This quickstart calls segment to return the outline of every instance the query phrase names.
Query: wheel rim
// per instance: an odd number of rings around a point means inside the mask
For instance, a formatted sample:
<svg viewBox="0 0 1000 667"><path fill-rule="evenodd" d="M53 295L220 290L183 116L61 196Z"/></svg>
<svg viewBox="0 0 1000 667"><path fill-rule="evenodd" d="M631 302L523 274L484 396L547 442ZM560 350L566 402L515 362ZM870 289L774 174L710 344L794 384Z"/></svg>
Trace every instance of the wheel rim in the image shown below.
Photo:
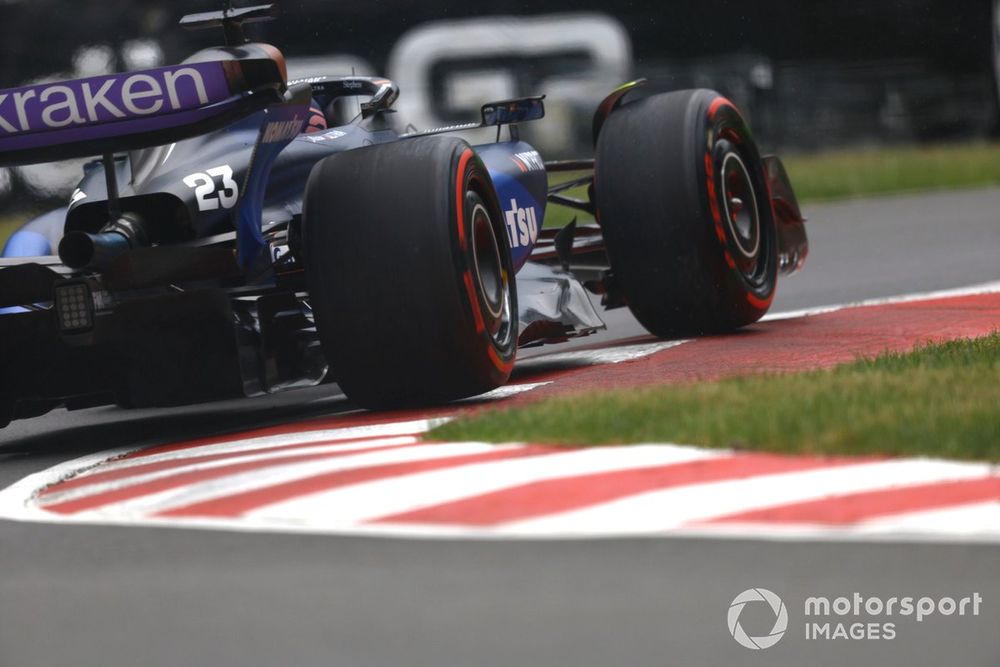
<svg viewBox="0 0 1000 667"><path fill-rule="evenodd" d="M723 160L721 188L728 226L736 248L744 258L752 260L756 258L760 244L760 223L756 200L756 196L750 176L741 158L735 153L728 153Z"/></svg>
<svg viewBox="0 0 1000 667"><path fill-rule="evenodd" d="M475 270L478 284L488 313L495 318L500 317L502 312L503 287L502 270L499 253L488 212L482 204L476 204L472 212L473 230L473 250Z"/></svg>
<svg viewBox="0 0 1000 667"><path fill-rule="evenodd" d="M725 231L728 261L732 267L738 271L749 286L755 289L766 284L768 267L767 258L769 251L764 247L772 242L763 226L759 199L754 177L747 165L738 142L728 137L716 144L716 170L715 179L720 211L725 219Z"/></svg>
<svg viewBox="0 0 1000 667"><path fill-rule="evenodd" d="M478 201L471 211L472 229L472 252L475 275L482 309L488 332L496 345L503 349L510 341L513 329L512 322L512 301L510 280L501 260L501 249L496 234L494 223L486 207Z"/></svg>

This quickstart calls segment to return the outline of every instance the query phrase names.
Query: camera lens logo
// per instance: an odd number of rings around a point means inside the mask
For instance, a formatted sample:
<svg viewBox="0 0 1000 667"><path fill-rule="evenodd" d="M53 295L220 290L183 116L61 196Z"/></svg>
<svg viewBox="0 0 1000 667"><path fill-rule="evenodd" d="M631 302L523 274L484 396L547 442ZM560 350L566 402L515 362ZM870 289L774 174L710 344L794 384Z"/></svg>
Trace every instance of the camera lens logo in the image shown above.
<svg viewBox="0 0 1000 667"><path fill-rule="evenodd" d="M729 630L734 639L741 645L752 650L766 649L776 644L782 637L787 629L788 621L788 615L785 605L779 596L769 590L761 588L753 588L742 592L733 600L729 608L727 617ZM752 637L746 633L740 623L740 616L748 603L761 602L768 604L775 617L774 624L768 635Z"/></svg>

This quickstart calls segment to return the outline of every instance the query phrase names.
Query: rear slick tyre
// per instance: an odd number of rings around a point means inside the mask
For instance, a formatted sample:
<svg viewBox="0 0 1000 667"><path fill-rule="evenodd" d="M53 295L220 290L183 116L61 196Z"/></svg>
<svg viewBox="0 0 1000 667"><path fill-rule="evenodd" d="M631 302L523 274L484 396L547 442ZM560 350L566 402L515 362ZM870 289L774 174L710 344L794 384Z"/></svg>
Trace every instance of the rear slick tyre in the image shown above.
<svg viewBox="0 0 1000 667"><path fill-rule="evenodd" d="M434 404L484 393L506 383L513 366L518 334L517 307L513 267L503 220L488 171L466 142L455 138L428 137L352 150L329 157L315 166L306 188L303 215L303 245L309 294L321 342L336 381L348 397L363 407L377 409Z"/></svg>
<svg viewBox="0 0 1000 667"><path fill-rule="evenodd" d="M754 322L764 315L773 300L777 274L777 233L760 155L740 112L726 99L710 90L689 90L658 95L629 103L614 111L602 127L596 150L595 189L598 219L602 228L614 277L635 317L653 334L663 337L728 331Z"/></svg>

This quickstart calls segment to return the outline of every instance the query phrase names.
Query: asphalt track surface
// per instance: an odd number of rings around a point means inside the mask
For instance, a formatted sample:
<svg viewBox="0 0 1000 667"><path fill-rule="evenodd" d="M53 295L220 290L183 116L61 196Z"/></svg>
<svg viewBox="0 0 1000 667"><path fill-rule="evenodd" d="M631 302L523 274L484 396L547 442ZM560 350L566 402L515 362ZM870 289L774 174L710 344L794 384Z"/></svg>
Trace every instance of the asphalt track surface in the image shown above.
<svg viewBox="0 0 1000 667"><path fill-rule="evenodd" d="M86 526L61 526L0 522L0 667L62 665L504 665L935 664L996 666L1000 660L1000 579L1000 547L980 544L901 544L685 539L486 541L417 540ZM906 196L808 207L812 253L805 272L781 283L774 312L980 283L1000 278L1000 189ZM105 449L332 413L346 408L339 397L311 391L256 401L241 401L188 409L126 413L105 408L20 422L0 434L0 488L62 461ZM985 600L979 617L897 618L895 640L805 640L801 611L806 596L850 596L855 590L870 596L966 596L978 591ZM735 595L754 586L777 591L789 607L789 635L770 650L753 652L736 645L726 628L726 612ZM643 332L624 311L609 314L610 332L578 344L633 338ZM773 620L749 615L742 621L749 634L766 634Z"/></svg>

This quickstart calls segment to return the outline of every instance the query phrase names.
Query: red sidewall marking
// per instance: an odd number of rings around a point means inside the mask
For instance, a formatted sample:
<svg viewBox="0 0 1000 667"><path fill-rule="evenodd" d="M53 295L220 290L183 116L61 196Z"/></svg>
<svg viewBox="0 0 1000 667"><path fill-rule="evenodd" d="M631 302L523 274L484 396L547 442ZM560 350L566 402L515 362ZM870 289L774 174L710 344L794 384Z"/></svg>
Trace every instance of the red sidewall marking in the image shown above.
<svg viewBox="0 0 1000 667"><path fill-rule="evenodd" d="M472 149L467 149L460 157L457 170L455 191L456 195L456 216L458 227L458 236L460 247L464 253L467 247L464 225L464 206L465 184L464 179L466 166L473 155Z"/></svg>
<svg viewBox="0 0 1000 667"><path fill-rule="evenodd" d="M500 372L506 376L512 372L514 363L514 358L506 360L502 359L492 344L488 348L488 355L492 363Z"/></svg>
<svg viewBox="0 0 1000 667"><path fill-rule="evenodd" d="M469 161L475 155L471 149L467 149L459 159L458 170L456 178L456 216L458 227L459 244L462 252L466 252L467 246L464 225L464 205L465 183L464 179L465 171ZM486 329L475 288L475 285L470 268L466 268L463 274L463 282L473 315L476 334L485 334ZM498 371L505 375L509 375L513 365L513 359L506 361L500 358L491 341L489 341L487 351L490 361Z"/></svg>
<svg viewBox="0 0 1000 667"><path fill-rule="evenodd" d="M728 268L733 271L738 270L735 261L727 246L727 239L718 202L718 193L714 181L714 167L711 148L704 156L707 191L711 216L713 220L717 238L722 246L723 258ZM763 300L749 291L745 293L746 300L755 308L762 310L769 309L776 291L772 289L769 295ZM722 106L728 106L740 117L739 110L727 99L723 97L717 97L711 104L707 112L709 123L713 121L716 114Z"/></svg>
<svg viewBox="0 0 1000 667"><path fill-rule="evenodd" d="M745 297L751 305L759 309L764 310L768 309L774 298L775 290L772 290L766 299L760 299L750 292L746 292Z"/></svg>
<svg viewBox="0 0 1000 667"><path fill-rule="evenodd" d="M467 149L462 154L459 160L457 171L455 188L456 196L456 217L460 250L464 254L468 249L464 225L465 220L464 211L465 181L465 171L469 161L475 155L471 149ZM480 309L470 268L467 267L463 274L463 281L474 319L475 330L479 334L485 333L485 324Z"/></svg>
<svg viewBox="0 0 1000 667"><path fill-rule="evenodd" d="M485 324L479 306L475 291L474 284L470 269L466 269L463 275L463 281L474 318L475 329L478 334L485 334Z"/></svg>
<svg viewBox="0 0 1000 667"><path fill-rule="evenodd" d="M714 120L715 115L722 106L729 106L739 115L738 109L725 97L720 96L715 98L710 105L707 113L710 120Z"/></svg>

